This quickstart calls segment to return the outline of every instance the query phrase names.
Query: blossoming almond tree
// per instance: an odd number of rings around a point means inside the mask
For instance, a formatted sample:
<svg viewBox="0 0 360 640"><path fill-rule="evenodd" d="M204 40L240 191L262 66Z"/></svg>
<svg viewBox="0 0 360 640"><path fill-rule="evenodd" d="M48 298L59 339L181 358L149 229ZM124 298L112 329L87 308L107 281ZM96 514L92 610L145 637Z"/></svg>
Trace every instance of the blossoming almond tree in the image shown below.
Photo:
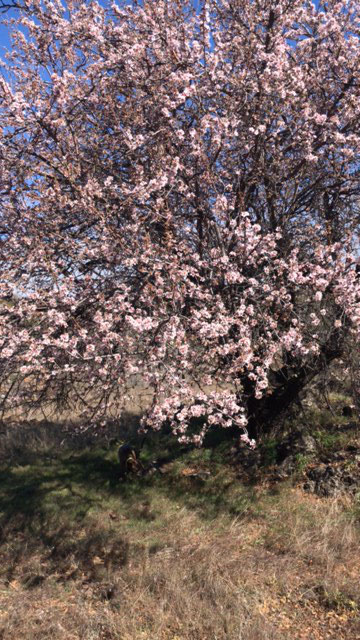
<svg viewBox="0 0 360 640"><path fill-rule="evenodd" d="M289 408L305 385L333 360L342 355L346 334L357 334L360 323L360 289L355 267L358 254L360 117L359 2L346 0L314 3L302 0L208 0L198 12L188 0L151 0L102 6L94 2L26 1L13 28L14 47L1 82L1 176L0 371L3 409L77 405L84 425L100 423L112 409L119 416L135 381L140 379L153 390L153 402L143 419L144 426L158 428L168 419L177 437L201 442L210 425L238 426L245 440L268 428ZM201 425L196 433L187 431L193 417Z"/></svg>

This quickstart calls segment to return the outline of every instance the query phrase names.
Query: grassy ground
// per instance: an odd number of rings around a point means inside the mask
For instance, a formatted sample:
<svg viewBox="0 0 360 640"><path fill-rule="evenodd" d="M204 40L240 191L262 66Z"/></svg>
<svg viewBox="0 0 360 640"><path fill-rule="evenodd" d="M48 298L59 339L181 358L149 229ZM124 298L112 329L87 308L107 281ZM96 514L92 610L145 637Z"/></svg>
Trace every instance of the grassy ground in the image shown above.
<svg viewBox="0 0 360 640"><path fill-rule="evenodd" d="M223 443L215 448L181 453L168 441L161 452L169 460L162 473L121 482L117 478L116 449L96 447L70 452L58 446L26 447L1 466L0 477L0 636L2 640L191 640L263 640L318 639L355 640L360 637L360 598L359 585L360 549L359 500L322 499L307 495L292 481L271 485L264 478L256 484L246 485L239 480L236 468L229 463L228 444ZM154 454L149 446L143 454L146 461ZM192 477L198 471L211 471L209 476Z"/></svg>

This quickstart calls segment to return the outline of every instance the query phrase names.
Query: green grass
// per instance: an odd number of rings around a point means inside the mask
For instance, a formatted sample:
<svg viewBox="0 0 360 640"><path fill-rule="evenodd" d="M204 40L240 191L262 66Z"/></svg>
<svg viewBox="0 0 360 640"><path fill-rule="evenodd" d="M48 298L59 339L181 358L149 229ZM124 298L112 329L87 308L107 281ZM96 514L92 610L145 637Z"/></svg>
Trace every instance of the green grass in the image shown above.
<svg viewBox="0 0 360 640"><path fill-rule="evenodd" d="M193 451L185 454L169 464L166 474L143 478L133 477L125 481L119 481L116 459L116 451L106 451L100 448L76 454L65 453L52 458L39 455L31 464L25 463L2 468L0 475L0 519L3 529L11 523L21 529L30 528L34 533L63 519L68 527L77 526L83 519L106 510L115 511L117 516L127 516L127 526L138 527L142 523L146 528L149 515L137 508L138 503L167 501L166 508L172 505L194 509L204 518L214 518L221 513L230 515L247 509L253 499L252 491L237 483L233 472L221 465L219 453ZM211 472L209 479L204 480L182 476L182 470L196 465Z"/></svg>
<svg viewBox="0 0 360 640"><path fill-rule="evenodd" d="M277 449L279 444L279 440L272 438L267 438L260 444L260 448L262 455L263 462L265 466L271 466L276 464L278 454Z"/></svg>
<svg viewBox="0 0 360 640"><path fill-rule="evenodd" d="M340 432L336 433L325 430L320 430L320 429L313 432L313 435L320 446L325 452L330 452L334 450L339 449L343 446L347 444L351 436Z"/></svg>

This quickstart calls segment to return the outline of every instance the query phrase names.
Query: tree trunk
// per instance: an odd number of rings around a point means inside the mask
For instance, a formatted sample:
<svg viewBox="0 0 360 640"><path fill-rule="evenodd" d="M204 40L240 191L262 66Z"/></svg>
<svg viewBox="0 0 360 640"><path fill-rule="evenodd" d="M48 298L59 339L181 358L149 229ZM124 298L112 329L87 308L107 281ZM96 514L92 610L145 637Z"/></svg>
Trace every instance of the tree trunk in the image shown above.
<svg viewBox="0 0 360 640"><path fill-rule="evenodd" d="M270 387L271 393L259 399L255 399L253 384L247 379L243 385L245 394L248 398L247 407L249 420L248 429L250 437L256 438L269 432L276 428L276 424L281 422L291 407L297 400L301 391L335 359L342 355L344 346L344 331L335 330L322 346L319 354L309 363L300 365L296 358L289 358L287 363L278 370L271 372Z"/></svg>

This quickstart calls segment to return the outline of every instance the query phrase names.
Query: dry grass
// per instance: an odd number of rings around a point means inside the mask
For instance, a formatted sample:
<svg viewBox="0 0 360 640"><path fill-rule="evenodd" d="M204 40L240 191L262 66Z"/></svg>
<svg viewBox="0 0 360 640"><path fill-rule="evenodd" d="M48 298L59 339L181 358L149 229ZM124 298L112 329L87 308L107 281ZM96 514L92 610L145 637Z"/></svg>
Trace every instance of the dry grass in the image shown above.
<svg viewBox="0 0 360 640"><path fill-rule="evenodd" d="M96 429L82 430L74 428L74 422L68 421L62 416L62 420L47 420L40 417L22 422L15 420L10 423L0 423L0 464L11 461L15 462L23 461L25 457L31 459L40 454L50 455L62 451L81 451L87 447L101 444L107 446L110 440L115 437L125 440L135 439L139 425L139 414L125 413L121 419L109 420L106 426L106 430Z"/></svg>
<svg viewBox="0 0 360 640"><path fill-rule="evenodd" d="M156 533L157 543L152 542L146 527L143 546L138 543L139 533L136 529L131 543L132 521L124 525L130 552L124 564L124 558L115 561L106 545L110 541L105 533L109 526L100 516L96 526L102 541L84 565L81 561L81 553L67 557L68 569L60 564L58 573L54 569L40 584L29 584L29 576L46 572L46 560L41 553L18 566L15 578L4 584L1 595L2 638L8 640L21 637L25 639L110 639L121 638L125 640L176 639L197 640L211 638L256 640L309 637L356 638L356 620L357 594L349 591L355 584L353 556L355 537L337 537L338 527L331 530L330 548L336 547L336 556L332 558L314 553L312 563L308 555L308 540L303 549L304 527L298 540L294 532L293 539L297 546L285 551L269 545L267 525L249 521L242 523L221 522L221 531L213 531L213 523L201 524L196 515L184 509L164 523ZM301 635L304 628L312 629L313 635ZM301 496L296 496L297 505L303 504ZM117 538L119 546L124 547L124 540ZM314 535L318 535L320 525L316 525ZM328 634L321 635L325 625ZM113 531L114 540L119 532Z"/></svg>
<svg viewBox="0 0 360 640"><path fill-rule="evenodd" d="M216 451L187 454L168 467L164 476L131 480L125 483L115 483L115 452L98 449L72 454L42 453L39 448L34 456L3 467L0 480L0 640L184 640L299 640L318 639L355 640L360 637L359 612L360 529L353 503L343 500L324 500L307 495L289 484L274 488L243 486ZM208 479L201 481L182 474L187 465L208 468L213 472Z"/></svg>

